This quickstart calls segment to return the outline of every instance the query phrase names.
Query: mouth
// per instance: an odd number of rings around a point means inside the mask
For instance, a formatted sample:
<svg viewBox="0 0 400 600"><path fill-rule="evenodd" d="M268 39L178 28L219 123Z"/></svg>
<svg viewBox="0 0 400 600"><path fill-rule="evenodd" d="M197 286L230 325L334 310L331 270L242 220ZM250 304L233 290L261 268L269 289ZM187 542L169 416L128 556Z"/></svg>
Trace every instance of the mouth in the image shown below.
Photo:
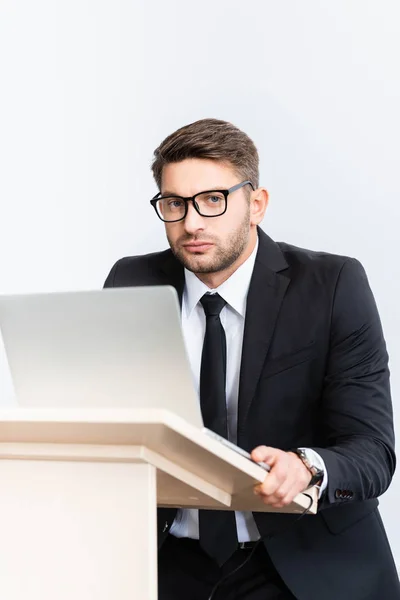
<svg viewBox="0 0 400 600"><path fill-rule="evenodd" d="M212 243L197 241L195 242L191 242L187 244L183 244L183 247L189 252L204 252L206 251L214 245Z"/></svg>

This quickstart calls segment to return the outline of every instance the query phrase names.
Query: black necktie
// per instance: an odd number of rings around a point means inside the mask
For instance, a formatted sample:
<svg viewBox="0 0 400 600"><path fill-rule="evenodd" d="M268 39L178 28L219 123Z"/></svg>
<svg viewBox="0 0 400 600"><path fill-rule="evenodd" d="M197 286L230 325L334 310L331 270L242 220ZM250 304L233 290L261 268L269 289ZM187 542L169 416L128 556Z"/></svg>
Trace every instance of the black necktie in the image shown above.
<svg viewBox="0 0 400 600"><path fill-rule="evenodd" d="M203 306L206 317L206 330L203 346L200 375L200 402L204 425L218 434L226 438L228 437L226 399L225 389L226 381L226 342L225 333L220 320L220 313L226 302L217 294L205 294L200 301ZM204 551L221 565L230 557L237 548L238 543L236 529L235 513L231 511L209 510L199 510L199 530L200 544Z"/></svg>

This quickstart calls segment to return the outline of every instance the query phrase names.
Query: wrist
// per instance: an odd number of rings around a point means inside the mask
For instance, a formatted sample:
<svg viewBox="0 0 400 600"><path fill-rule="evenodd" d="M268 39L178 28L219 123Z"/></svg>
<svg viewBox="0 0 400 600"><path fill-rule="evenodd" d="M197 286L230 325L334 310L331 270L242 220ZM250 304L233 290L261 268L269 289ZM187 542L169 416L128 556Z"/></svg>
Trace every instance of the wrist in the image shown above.
<svg viewBox="0 0 400 600"><path fill-rule="evenodd" d="M315 485L321 485L324 477L324 471L317 466L313 464L307 455L304 449L300 448L293 448L288 451L297 456L301 461L308 472L310 476L307 488Z"/></svg>

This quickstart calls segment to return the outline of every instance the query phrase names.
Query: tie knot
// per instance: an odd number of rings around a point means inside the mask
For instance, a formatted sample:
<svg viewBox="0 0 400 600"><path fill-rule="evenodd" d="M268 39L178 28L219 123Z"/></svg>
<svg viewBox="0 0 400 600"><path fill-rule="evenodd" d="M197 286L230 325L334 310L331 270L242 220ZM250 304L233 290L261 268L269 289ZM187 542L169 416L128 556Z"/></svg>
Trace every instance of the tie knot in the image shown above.
<svg viewBox="0 0 400 600"><path fill-rule="evenodd" d="M216 293L215 294L205 293L200 300L204 310L206 317L211 316L218 316L223 308L226 304L226 302L220 295Z"/></svg>

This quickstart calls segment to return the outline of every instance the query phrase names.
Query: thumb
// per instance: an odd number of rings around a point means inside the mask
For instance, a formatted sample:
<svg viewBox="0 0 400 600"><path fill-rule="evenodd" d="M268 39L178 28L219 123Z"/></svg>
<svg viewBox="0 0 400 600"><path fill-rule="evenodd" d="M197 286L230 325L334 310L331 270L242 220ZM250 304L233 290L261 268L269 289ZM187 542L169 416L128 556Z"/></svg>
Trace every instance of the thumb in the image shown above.
<svg viewBox="0 0 400 600"><path fill-rule="evenodd" d="M273 466L277 459L279 454L281 451L275 448L264 446L257 446L251 453L251 457L254 461L259 462L264 462L272 466Z"/></svg>

